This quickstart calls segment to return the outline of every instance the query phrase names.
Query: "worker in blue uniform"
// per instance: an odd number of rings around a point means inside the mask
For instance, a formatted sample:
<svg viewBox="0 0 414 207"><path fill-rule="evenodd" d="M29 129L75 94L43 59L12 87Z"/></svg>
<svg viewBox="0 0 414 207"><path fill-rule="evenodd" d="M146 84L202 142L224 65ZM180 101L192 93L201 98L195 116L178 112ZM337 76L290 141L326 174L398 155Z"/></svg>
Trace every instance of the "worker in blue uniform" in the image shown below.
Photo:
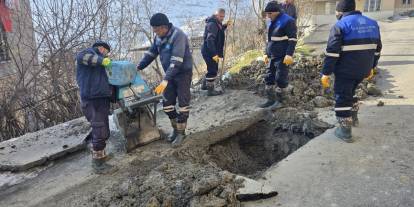
<svg viewBox="0 0 414 207"><path fill-rule="evenodd" d="M335 74L334 86L335 102L335 112L339 125L335 131L335 135L347 142L353 142L352 135L352 126L358 126L358 100L354 97L356 88L363 79L373 75L373 69L377 66L382 46L379 27L377 22L365 16L359 11L355 11L355 0L342 0L337 4L336 13L338 20L331 30L326 50L326 55L323 67L321 81L323 87L326 88L330 87L330 75Z"/></svg>
<svg viewBox="0 0 414 207"><path fill-rule="evenodd" d="M185 131L187 124L187 120L189 116L191 95L190 90L192 78L192 69L193 61L190 49L188 37L184 32L170 23L168 18L165 14L157 13L152 16L150 20L150 24L156 36L153 43L140 62L137 67L138 70L142 70L148 66L157 56L160 56L162 66L165 72L165 76L160 84L154 91L158 94L164 94L163 107L164 111L169 117L173 131L168 137L167 140L172 143L173 146L179 146L185 138ZM177 98L179 108L177 113L176 107Z"/></svg>
<svg viewBox="0 0 414 207"><path fill-rule="evenodd" d="M92 143L92 166L95 172L99 174L105 174L113 172L116 168L106 163L108 157L105 151L106 143L110 135L108 115L109 117L110 103L110 99L112 95L112 88L109 83L105 67L109 67L111 64L111 60L107 57L110 50L110 45L106 42L98 40L89 48L85 49L78 53L76 58L77 66L77 83L80 89L81 109L86 118L90 123L92 130L88 137Z"/></svg>
<svg viewBox="0 0 414 207"><path fill-rule="evenodd" d="M265 62L267 65L267 73L265 79L265 89L267 98L266 102L260 105L261 108L269 108L272 110L283 107L283 104L286 100L288 83L288 66L294 63L293 56L297 41L297 27L294 19L282 11L281 5L275 1L271 1L266 5L265 12L269 20L266 50L266 54L264 57ZM276 93L276 83L279 88L278 93Z"/></svg>

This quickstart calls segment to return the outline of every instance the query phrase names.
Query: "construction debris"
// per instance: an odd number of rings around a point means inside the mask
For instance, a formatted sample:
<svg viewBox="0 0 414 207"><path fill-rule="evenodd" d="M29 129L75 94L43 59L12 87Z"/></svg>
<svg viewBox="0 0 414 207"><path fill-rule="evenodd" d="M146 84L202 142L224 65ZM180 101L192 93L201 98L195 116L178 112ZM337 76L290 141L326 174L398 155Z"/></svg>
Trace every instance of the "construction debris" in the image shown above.
<svg viewBox="0 0 414 207"><path fill-rule="evenodd" d="M301 109L311 110L315 107L324 107L333 106L334 102L333 91L333 79L332 77L331 88L327 89L322 89L320 82L320 73L322 69L323 61L323 56L314 56L310 57L300 57L295 64L289 68L289 79L290 83L288 87L288 105L294 107ZM258 59L252 62L251 65L242 67L238 73L227 73L225 76L225 81L226 87L236 89L245 89L253 91L261 95L264 95L264 86L265 88L264 78L266 74L266 65L262 60ZM372 81L365 80L360 84L356 90L356 97L362 100L368 97L368 95L378 96L382 95L381 91L375 86L375 77Z"/></svg>

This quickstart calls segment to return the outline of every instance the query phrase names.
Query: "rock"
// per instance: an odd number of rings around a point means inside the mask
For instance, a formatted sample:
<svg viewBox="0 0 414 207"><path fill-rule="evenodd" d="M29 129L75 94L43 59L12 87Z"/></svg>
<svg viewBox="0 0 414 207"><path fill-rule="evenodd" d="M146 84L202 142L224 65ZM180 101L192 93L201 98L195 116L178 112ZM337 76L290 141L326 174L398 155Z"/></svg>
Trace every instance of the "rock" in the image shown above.
<svg viewBox="0 0 414 207"><path fill-rule="evenodd" d="M162 204L162 207L173 207L173 199L174 201L173 197L169 196L166 198L165 198Z"/></svg>
<svg viewBox="0 0 414 207"><path fill-rule="evenodd" d="M212 194L218 197L220 197L220 196L224 189L222 186L219 186L217 187L210 192Z"/></svg>
<svg viewBox="0 0 414 207"><path fill-rule="evenodd" d="M382 101L379 101L377 104L378 107L381 107L385 105L386 104Z"/></svg>
<svg viewBox="0 0 414 207"><path fill-rule="evenodd" d="M212 195L205 195L200 197L198 196L194 197L190 202L190 207L222 207L227 206L227 201L224 199L216 197Z"/></svg>
<svg viewBox="0 0 414 207"><path fill-rule="evenodd" d="M121 196L127 196L129 192L129 187L131 183L130 181L125 181L127 182L123 182L119 187L118 191Z"/></svg>
<svg viewBox="0 0 414 207"><path fill-rule="evenodd" d="M375 85L370 83L369 85L368 83L367 89L368 95L377 96L381 96L382 94L381 90L376 87Z"/></svg>
<svg viewBox="0 0 414 207"><path fill-rule="evenodd" d="M220 173L221 177L221 178L224 183L228 183L234 180L235 176L234 174L229 172L230 171L223 171Z"/></svg>
<svg viewBox="0 0 414 207"><path fill-rule="evenodd" d="M207 193L218 186L220 184L220 180L217 176L213 175L209 175L208 177L204 177L194 183L193 182L192 191L194 195L202 195Z"/></svg>
<svg viewBox="0 0 414 207"><path fill-rule="evenodd" d="M359 98L357 99L363 100L361 99L366 99L368 96L367 92L364 90L360 88L358 89L357 89L355 94L357 95L355 96Z"/></svg>
<svg viewBox="0 0 414 207"><path fill-rule="evenodd" d="M315 91L311 88L309 88L303 93L306 95L310 97L314 97L316 95Z"/></svg>
<svg viewBox="0 0 414 207"><path fill-rule="evenodd" d="M151 197L151 199L147 202L146 207L160 207L160 204L156 197Z"/></svg>
<svg viewBox="0 0 414 207"><path fill-rule="evenodd" d="M318 136L327 130L327 129L332 128L335 126L316 119L308 119L303 123L301 131L303 134L309 137L313 137Z"/></svg>
<svg viewBox="0 0 414 207"><path fill-rule="evenodd" d="M232 194L233 190L228 184L227 186L225 186L223 190L219 196L221 198L226 199Z"/></svg>
<svg viewBox="0 0 414 207"><path fill-rule="evenodd" d="M303 108L306 110L310 111L314 110L314 108L313 104L309 103L307 103L303 105Z"/></svg>
<svg viewBox="0 0 414 207"><path fill-rule="evenodd" d="M183 180L179 180L175 182L175 189L177 193L178 194L182 194L184 190L184 182Z"/></svg>
<svg viewBox="0 0 414 207"><path fill-rule="evenodd" d="M397 97L401 99L405 97L403 95L399 95L399 96Z"/></svg>
<svg viewBox="0 0 414 207"><path fill-rule="evenodd" d="M312 101L315 106L315 107L322 108L330 106L332 103L331 101L326 98L322 96L316 96Z"/></svg>

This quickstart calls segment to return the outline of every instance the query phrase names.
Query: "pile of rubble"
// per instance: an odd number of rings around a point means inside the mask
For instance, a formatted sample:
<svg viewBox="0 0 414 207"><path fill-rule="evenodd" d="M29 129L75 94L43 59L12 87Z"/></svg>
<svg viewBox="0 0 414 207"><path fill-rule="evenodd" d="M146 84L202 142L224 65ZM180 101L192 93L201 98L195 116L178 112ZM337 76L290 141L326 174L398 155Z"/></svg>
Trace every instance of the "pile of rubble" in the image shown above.
<svg viewBox="0 0 414 207"><path fill-rule="evenodd" d="M98 206L134 206L157 207L189 206L193 207L204 206L234 206L241 204L236 198L235 192L242 186L243 180L237 179L235 175L227 171L223 171L210 165L181 161L173 159L164 160L160 163L154 162L151 169L145 167L131 168L131 177L122 182L116 184L110 188L90 196L88 201L82 201L77 204L92 203ZM141 167L143 163L132 163Z"/></svg>
<svg viewBox="0 0 414 207"><path fill-rule="evenodd" d="M295 64L289 68L289 74L288 99L287 101L289 106L307 110L313 110L314 107L321 108L331 106L334 104L333 90L333 81L330 89L322 89L320 82L320 73L322 69L323 61L323 56L311 56L309 57L300 57ZM264 78L266 74L266 64L261 60L255 60L248 66L242 67L239 73L231 74L226 74L226 79L225 84L227 88L236 89L245 89L253 91L263 96L265 87ZM364 80L359 86L356 92L356 96L361 99L365 99L369 96L367 95L380 96L381 92L375 85L375 80L368 81Z"/></svg>

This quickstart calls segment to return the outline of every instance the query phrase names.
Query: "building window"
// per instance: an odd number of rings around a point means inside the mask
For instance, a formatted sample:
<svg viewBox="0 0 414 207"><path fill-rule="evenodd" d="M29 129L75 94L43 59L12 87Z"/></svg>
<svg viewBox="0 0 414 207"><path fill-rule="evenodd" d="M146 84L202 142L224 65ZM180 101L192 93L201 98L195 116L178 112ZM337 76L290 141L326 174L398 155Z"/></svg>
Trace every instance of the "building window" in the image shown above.
<svg viewBox="0 0 414 207"><path fill-rule="evenodd" d="M380 11L381 9L381 0L367 0L365 1L364 10L365 12L369 12Z"/></svg>
<svg viewBox="0 0 414 207"><path fill-rule="evenodd" d="M412 2L412 0L402 0L404 6L405 5L410 5Z"/></svg>
<svg viewBox="0 0 414 207"><path fill-rule="evenodd" d="M1 24L0 26L0 62L7 61L11 60L10 59L9 52L9 48L7 42L7 38L6 33L3 28Z"/></svg>

